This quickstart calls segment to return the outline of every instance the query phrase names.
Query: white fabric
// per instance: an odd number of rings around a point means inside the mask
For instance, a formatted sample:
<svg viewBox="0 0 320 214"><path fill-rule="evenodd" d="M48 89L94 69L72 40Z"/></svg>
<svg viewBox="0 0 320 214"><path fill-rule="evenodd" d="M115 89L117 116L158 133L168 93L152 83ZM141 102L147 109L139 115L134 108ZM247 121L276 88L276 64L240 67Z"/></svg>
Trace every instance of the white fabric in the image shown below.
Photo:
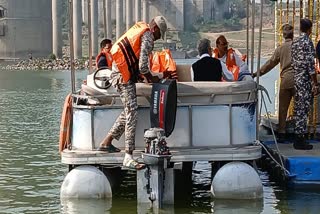
<svg viewBox="0 0 320 214"><path fill-rule="evenodd" d="M233 56L235 58L236 64L239 68L239 76L246 73L248 74L250 73L247 64L239 57L241 56L237 55L234 51ZM231 72L227 70L226 61L227 56L226 54L222 57L217 59L219 59L220 60L223 72L228 75L231 74L232 76L232 80L228 79L230 81L234 80L233 79L233 76ZM230 77L228 76L227 76L228 78ZM249 78L248 76L247 78Z"/></svg>

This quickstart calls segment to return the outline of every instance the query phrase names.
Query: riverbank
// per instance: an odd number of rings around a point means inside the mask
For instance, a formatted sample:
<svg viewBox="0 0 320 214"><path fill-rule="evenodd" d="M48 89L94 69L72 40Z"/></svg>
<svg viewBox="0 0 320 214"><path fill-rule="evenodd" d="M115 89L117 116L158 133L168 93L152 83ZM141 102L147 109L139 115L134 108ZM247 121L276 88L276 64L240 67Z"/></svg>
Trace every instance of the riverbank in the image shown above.
<svg viewBox="0 0 320 214"><path fill-rule="evenodd" d="M67 70L71 69L71 65L70 58L65 57L61 59L47 59L43 58L31 59L23 60L16 62L10 62L0 66L0 69L7 70ZM88 68L88 60L84 59L75 59L74 64L76 70Z"/></svg>

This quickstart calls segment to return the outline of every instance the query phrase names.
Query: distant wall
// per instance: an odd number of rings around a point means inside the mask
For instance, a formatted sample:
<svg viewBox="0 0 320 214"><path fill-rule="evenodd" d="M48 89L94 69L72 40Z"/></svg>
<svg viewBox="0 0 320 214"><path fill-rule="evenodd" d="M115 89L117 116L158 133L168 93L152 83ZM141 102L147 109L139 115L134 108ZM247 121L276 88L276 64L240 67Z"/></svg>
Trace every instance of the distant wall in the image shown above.
<svg viewBox="0 0 320 214"><path fill-rule="evenodd" d="M51 1L45 0L0 0L0 8L2 7L6 8L5 17L0 18L0 26L3 26L4 30L3 35L0 36L0 58L27 58L29 53L32 53L32 57L47 57L52 51L52 20Z"/></svg>

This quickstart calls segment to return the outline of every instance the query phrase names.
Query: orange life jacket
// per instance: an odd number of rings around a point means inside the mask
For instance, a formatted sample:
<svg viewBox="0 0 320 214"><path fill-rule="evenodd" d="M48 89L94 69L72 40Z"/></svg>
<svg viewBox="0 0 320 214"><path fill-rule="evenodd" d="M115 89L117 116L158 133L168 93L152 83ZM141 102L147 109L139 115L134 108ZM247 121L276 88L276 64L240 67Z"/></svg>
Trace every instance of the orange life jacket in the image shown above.
<svg viewBox="0 0 320 214"><path fill-rule="evenodd" d="M100 60L101 56L105 56L106 58L107 63L107 67L111 67L112 65L112 57L111 53L103 51L101 51L96 58L96 65L97 69L98 67L99 58Z"/></svg>
<svg viewBox="0 0 320 214"><path fill-rule="evenodd" d="M226 62L226 66L229 71L232 72L233 76L234 76L234 80L237 81L239 76L239 72L240 70L239 66L237 66L234 54L235 54L233 49L231 48L229 48L227 52ZM214 57L218 59L218 52L219 52L217 48L215 48L214 51Z"/></svg>
<svg viewBox="0 0 320 214"><path fill-rule="evenodd" d="M174 71L176 71L176 64L172 57L172 55L169 49L165 49L159 52L154 52L154 54L152 56L152 60L150 64L151 66L151 70L154 72Z"/></svg>
<svg viewBox="0 0 320 214"><path fill-rule="evenodd" d="M112 47L111 51L113 61L115 62L119 70L122 75L124 83L127 83L131 78L134 82L139 73L139 62L141 41L141 37L145 32L150 30L149 25L143 22L138 22L132 27L123 35L118 39Z"/></svg>

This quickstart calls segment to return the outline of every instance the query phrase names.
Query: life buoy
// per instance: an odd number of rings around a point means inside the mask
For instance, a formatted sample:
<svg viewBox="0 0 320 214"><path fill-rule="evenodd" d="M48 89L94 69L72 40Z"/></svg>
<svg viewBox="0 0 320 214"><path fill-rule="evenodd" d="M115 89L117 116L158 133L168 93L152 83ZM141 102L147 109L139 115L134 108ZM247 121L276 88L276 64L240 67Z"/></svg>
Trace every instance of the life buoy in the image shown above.
<svg viewBox="0 0 320 214"><path fill-rule="evenodd" d="M68 94L65 100L62 113L60 128L59 148L59 150L60 153L66 148L70 145L71 141L71 132L72 114L72 98L71 94Z"/></svg>

